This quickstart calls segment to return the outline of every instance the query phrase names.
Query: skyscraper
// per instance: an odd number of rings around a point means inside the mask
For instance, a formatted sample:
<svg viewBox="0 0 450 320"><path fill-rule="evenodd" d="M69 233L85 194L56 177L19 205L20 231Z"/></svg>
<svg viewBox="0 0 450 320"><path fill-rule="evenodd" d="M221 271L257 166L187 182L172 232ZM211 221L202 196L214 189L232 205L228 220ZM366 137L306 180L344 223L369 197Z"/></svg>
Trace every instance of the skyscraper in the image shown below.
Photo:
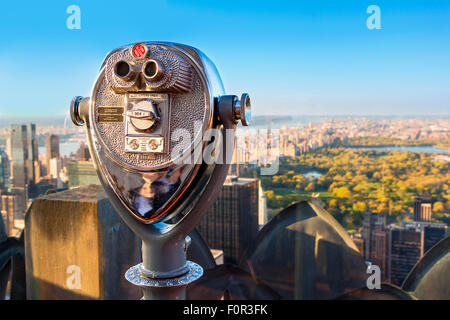
<svg viewBox="0 0 450 320"><path fill-rule="evenodd" d="M26 156L27 178L27 184L36 183L35 164L38 160L38 142L36 138L36 125L32 123L28 123L30 124L26 124L26 139L24 144L26 149Z"/></svg>
<svg viewBox="0 0 450 320"><path fill-rule="evenodd" d="M401 285L406 276L421 257L433 246L438 242L445 237L447 225L441 223L423 222L411 222L403 221L400 227L391 226L391 230L390 234L388 259L390 267L390 278L391 282L397 285Z"/></svg>
<svg viewBox="0 0 450 320"><path fill-rule="evenodd" d="M25 146L27 137L26 132L26 125L11 125L9 141L10 152L11 166L11 173L12 183L14 187L21 188L25 188L27 181L27 170L26 166L27 152Z"/></svg>
<svg viewBox="0 0 450 320"><path fill-rule="evenodd" d="M430 196L418 196L414 198L414 221L431 221L432 211L431 201Z"/></svg>
<svg viewBox="0 0 450 320"><path fill-rule="evenodd" d="M259 180L251 178L240 178L233 176L229 176L226 180L215 202L203 217L198 227L198 229L211 248L223 250L225 263L238 263L239 258L247 247L255 240L258 229L258 200Z"/></svg>
<svg viewBox="0 0 450 320"><path fill-rule="evenodd" d="M374 213L369 210L367 210L364 215L362 234L364 246L364 251L363 256L373 264L379 266L382 274L382 280L384 281L388 275L387 257L388 245L388 232L386 228L386 216L382 213Z"/></svg>
<svg viewBox="0 0 450 320"><path fill-rule="evenodd" d="M388 276L388 266L387 262L388 248L389 234L384 225L377 223L373 232L371 249L370 260L373 264L378 265L380 268L382 281L386 280Z"/></svg>
<svg viewBox="0 0 450 320"><path fill-rule="evenodd" d="M46 138L46 167L48 174L50 171L50 160L53 158L59 158L60 154L59 147L59 137L56 135L48 135Z"/></svg>
<svg viewBox="0 0 450 320"><path fill-rule="evenodd" d="M0 194L2 193L9 192L10 190L10 163L8 157L6 153L3 149L0 149Z"/></svg>
<svg viewBox="0 0 450 320"><path fill-rule="evenodd" d="M389 278L391 283L400 286L410 271L422 256L424 251L423 244L423 231L412 228L410 229L392 227L390 231L389 252Z"/></svg>
<svg viewBox="0 0 450 320"><path fill-rule="evenodd" d="M371 253L373 249L374 245L374 239L373 241L374 232L377 228L378 231L385 230L386 222L386 216L382 213L373 213L369 208L364 214L363 224L362 231L362 236L364 240L364 256L366 260L371 260Z"/></svg>
<svg viewBox="0 0 450 320"><path fill-rule="evenodd" d="M12 181L15 188L25 188L26 185L36 182L35 171L35 163L38 159L38 145L36 137L36 129L35 124L28 124L26 125L11 125L9 143L11 152L10 157L12 162L11 166L12 170Z"/></svg>

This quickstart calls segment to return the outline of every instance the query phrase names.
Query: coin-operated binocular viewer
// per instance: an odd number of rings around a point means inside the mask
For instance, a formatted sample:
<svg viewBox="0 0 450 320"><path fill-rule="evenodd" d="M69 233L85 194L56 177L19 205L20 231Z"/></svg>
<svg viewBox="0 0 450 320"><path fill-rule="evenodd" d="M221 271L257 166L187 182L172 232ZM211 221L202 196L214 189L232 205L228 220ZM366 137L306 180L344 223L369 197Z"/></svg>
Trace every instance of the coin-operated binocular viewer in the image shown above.
<svg viewBox="0 0 450 320"><path fill-rule="evenodd" d="M199 278L203 273L202 267L186 259L186 253L190 240L188 235L214 200L226 177L233 151L235 128L239 121L246 127L250 120L250 99L246 93L241 96L225 95L220 77L214 65L201 51L185 45L159 42L146 42L122 47L109 53L106 57L92 91L90 98L76 97L72 100L70 108L72 120L75 124L86 126L90 152L101 182L111 201L123 220L142 240L142 263L130 268L124 275L129 282L143 288L144 299L184 299L187 284Z"/></svg>

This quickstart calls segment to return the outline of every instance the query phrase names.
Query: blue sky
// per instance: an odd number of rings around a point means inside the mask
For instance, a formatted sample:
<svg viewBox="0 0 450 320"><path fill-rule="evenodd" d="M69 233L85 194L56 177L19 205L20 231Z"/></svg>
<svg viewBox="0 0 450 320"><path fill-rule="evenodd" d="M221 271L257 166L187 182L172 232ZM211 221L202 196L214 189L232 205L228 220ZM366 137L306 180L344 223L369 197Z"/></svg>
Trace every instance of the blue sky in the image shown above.
<svg viewBox="0 0 450 320"><path fill-rule="evenodd" d="M0 94L0 116L58 115L67 113L70 100L75 95L88 95L102 61L107 52L121 45L146 40L159 40L186 43L202 50L216 63L228 93L250 92L252 98L254 115L337 115L342 114L361 115L450 115L450 0L398 1L327 1L323 0L305 1L159 1L72 1L2 1L0 16ZM67 8L72 3L81 8L81 30L66 29ZM377 4L381 10L381 30L369 30L366 25L368 5Z"/></svg>

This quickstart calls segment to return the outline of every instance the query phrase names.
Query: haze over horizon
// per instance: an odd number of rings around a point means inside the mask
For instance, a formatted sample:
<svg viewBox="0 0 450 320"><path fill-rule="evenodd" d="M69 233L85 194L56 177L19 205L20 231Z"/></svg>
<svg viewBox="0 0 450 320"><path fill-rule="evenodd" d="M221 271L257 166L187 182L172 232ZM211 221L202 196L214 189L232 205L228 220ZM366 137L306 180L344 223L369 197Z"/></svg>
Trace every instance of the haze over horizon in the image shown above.
<svg viewBox="0 0 450 320"><path fill-rule="evenodd" d="M306 1L276 1L219 2L199 0L186 3L176 0L146 2L139 4L139 9L125 15L122 1L97 2L78 0L74 3L65 1L43 5L42 1L29 3L9 2L2 5L4 14L0 17L0 28L4 31L0 43L0 67L6 76L0 78L0 117L65 115L74 95L89 96L91 88L104 57L109 51L125 44L141 41L159 40L183 43L196 47L205 52L215 63L222 77L227 93L238 94L248 91L252 98L254 115L364 115L402 116L413 115L450 115L450 2L445 0L387 1L347 1L343 3L330 0ZM72 4L79 5L81 12L81 30L70 30L66 27L67 7ZM368 17L367 8L373 4L379 5L381 12L381 30L368 30L366 23Z"/></svg>
<svg viewBox="0 0 450 320"><path fill-rule="evenodd" d="M252 117L253 121L252 124L256 123L260 124L263 122L269 122L271 117L275 121L283 121L283 119L288 117L295 121L296 120L305 120L317 118L321 119L328 118L332 119L343 118L379 118L383 119L396 118L404 119L413 118L429 119L438 118L450 118L450 114L444 115L413 115L415 114L407 115L353 115L349 114L333 115L322 114L314 115L309 114L299 115L293 115L267 114L265 115L257 115ZM60 127L64 126L64 123L69 126L73 126L69 115L52 115L50 116L4 116L0 117L0 129L9 128L13 124L17 124L34 123L39 126L43 127L50 126Z"/></svg>

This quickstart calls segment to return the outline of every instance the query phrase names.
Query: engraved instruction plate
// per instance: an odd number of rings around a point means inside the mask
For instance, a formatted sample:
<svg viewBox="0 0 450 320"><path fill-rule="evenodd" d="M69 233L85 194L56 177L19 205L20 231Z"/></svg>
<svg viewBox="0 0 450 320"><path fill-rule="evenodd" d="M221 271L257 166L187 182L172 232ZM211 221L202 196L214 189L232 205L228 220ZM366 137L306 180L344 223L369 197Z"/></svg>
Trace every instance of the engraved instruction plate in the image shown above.
<svg viewBox="0 0 450 320"><path fill-rule="evenodd" d="M126 97L126 110L124 111L125 123L125 151L133 153L165 153L168 151L170 111L169 108L169 95L158 93L129 93Z"/></svg>
<svg viewBox="0 0 450 320"><path fill-rule="evenodd" d="M123 119L124 107L118 106L99 106L97 110L98 110L98 114L97 121L100 123L122 123L124 118Z"/></svg>

